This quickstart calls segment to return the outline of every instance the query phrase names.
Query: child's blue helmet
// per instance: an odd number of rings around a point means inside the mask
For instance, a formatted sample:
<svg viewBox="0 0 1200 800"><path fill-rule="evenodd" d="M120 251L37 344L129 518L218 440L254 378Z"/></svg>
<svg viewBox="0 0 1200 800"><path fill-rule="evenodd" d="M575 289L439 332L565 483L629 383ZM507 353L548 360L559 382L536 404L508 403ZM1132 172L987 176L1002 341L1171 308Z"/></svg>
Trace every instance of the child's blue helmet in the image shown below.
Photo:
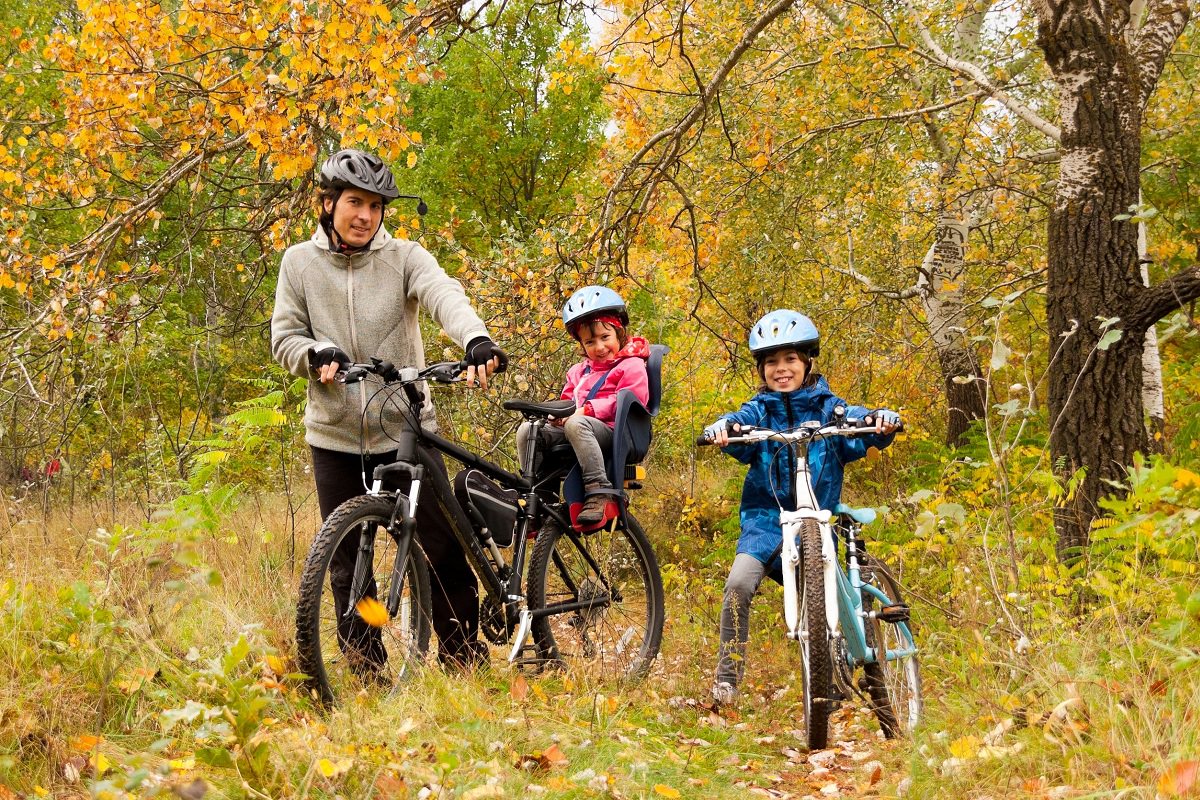
<svg viewBox="0 0 1200 800"><path fill-rule="evenodd" d="M607 315L617 317L623 326L628 326L628 316L625 303L619 294L605 286L591 285L578 290L569 297L562 310L562 320L568 331L580 323L594 317Z"/></svg>
<svg viewBox="0 0 1200 800"><path fill-rule="evenodd" d="M749 347L753 355L760 360L770 352L785 348L791 348L811 358L819 355L819 331L809 317L789 309L777 309L765 315L751 328L749 336Z"/></svg>

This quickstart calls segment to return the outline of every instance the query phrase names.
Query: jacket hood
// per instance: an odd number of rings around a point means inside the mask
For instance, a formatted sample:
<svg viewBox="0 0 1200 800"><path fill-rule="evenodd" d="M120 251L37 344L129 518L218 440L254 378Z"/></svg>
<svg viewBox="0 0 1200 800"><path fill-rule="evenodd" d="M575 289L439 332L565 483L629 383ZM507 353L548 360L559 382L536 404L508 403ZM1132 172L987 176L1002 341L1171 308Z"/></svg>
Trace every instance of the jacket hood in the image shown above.
<svg viewBox="0 0 1200 800"><path fill-rule="evenodd" d="M644 337L636 336L631 336L624 347L620 350L614 358L602 361L598 361L591 359L586 359L593 371L609 368L620 360L633 357L648 360L650 353L648 341Z"/></svg>
<svg viewBox="0 0 1200 800"><path fill-rule="evenodd" d="M365 252L375 251L381 249L389 243L393 238L382 223L365 250L359 250L352 253L339 253L331 250L331 241L323 226L319 224L314 232L312 239L323 252L334 252L335 254L352 256Z"/></svg>

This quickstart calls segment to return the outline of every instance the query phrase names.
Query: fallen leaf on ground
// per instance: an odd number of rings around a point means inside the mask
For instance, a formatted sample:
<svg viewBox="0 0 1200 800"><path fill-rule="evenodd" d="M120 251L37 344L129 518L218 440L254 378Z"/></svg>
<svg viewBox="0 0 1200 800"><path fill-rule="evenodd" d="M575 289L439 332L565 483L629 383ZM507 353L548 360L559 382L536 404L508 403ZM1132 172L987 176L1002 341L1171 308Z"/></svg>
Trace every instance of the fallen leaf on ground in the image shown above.
<svg viewBox="0 0 1200 800"><path fill-rule="evenodd" d="M1181 797L1186 796L1196 788L1197 777L1200 772L1200 761L1189 760L1176 763L1161 776L1156 785L1158 792L1169 797Z"/></svg>

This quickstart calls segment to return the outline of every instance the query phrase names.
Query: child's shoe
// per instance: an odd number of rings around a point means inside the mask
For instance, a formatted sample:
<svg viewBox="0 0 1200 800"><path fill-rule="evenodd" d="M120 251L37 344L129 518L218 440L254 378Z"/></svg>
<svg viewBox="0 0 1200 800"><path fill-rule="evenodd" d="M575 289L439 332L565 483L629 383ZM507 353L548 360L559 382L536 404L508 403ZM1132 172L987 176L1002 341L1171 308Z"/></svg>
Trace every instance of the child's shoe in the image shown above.
<svg viewBox="0 0 1200 800"><path fill-rule="evenodd" d="M731 683L723 681L718 681L712 686L711 693L715 705L720 706L726 706L730 705L736 700L737 694L737 688Z"/></svg>
<svg viewBox="0 0 1200 800"><path fill-rule="evenodd" d="M601 494L592 494L587 496L583 505L576 518L577 522L580 526L590 526L601 522L604 518L609 495Z"/></svg>

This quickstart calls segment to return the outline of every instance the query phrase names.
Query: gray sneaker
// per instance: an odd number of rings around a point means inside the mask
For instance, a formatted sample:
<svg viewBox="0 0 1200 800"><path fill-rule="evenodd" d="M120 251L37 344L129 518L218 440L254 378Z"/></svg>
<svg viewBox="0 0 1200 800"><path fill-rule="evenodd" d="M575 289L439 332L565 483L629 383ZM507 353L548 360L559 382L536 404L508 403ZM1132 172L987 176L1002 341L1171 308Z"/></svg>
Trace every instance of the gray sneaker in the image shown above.
<svg viewBox="0 0 1200 800"><path fill-rule="evenodd" d="M733 704L737 697L738 692L736 687L731 683L723 681L718 681L712 686L711 693L715 704L719 706L724 706Z"/></svg>

